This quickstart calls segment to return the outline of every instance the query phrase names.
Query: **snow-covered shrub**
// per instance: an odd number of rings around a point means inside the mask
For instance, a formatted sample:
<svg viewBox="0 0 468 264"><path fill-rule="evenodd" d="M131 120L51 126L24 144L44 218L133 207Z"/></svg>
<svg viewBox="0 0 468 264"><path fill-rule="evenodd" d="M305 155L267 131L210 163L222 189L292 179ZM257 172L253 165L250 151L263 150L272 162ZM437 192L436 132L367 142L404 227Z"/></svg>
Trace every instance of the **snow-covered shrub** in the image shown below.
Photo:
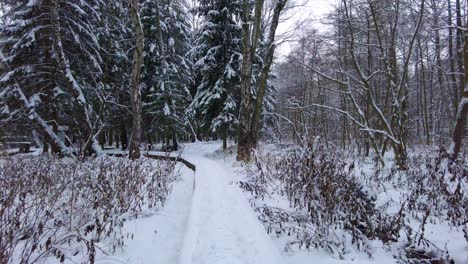
<svg viewBox="0 0 468 264"><path fill-rule="evenodd" d="M446 245L435 243L430 235L430 225L441 224L462 232L468 243L468 165L466 158L453 162L444 151L411 152L407 171L401 171L394 165L383 168L371 160L345 159L338 152L322 146L310 146L305 148L281 148L281 152L272 149L254 154L255 162L245 171L249 176L245 182L240 182L240 187L252 194L252 202L268 232L289 237L286 249L290 249L294 246L301 248L323 248L339 257L344 257L350 250L351 245L357 249L372 255L371 240L380 240L390 248L398 263L452 263L452 257ZM284 206L283 202L276 200L285 200L289 206Z"/></svg>
<svg viewBox="0 0 468 264"><path fill-rule="evenodd" d="M132 237L122 228L125 221L149 212L163 205L170 190L170 184L176 177L174 162L154 162L144 159L133 161L115 158L103 158L81 162L73 160L62 160L49 157L37 157L35 158L10 158L0 165L0 263L37 263L49 257L56 257L62 262L66 259L72 259L79 263L85 262L94 263L97 251L111 252L124 245L125 240Z"/></svg>
<svg viewBox="0 0 468 264"><path fill-rule="evenodd" d="M442 150L437 156L433 157L429 156L419 157L413 160L414 166L406 175L408 183L412 190L408 198L408 209L412 211L423 212L427 212L430 216L434 216L447 221L453 226L463 226L468 224L468 163L464 163L460 160L455 162L448 159L448 155Z"/></svg>
<svg viewBox="0 0 468 264"><path fill-rule="evenodd" d="M261 206L256 209L260 212L260 218L266 225L268 232L283 233L295 238L288 243L287 247L297 246L308 248L324 248L340 257L344 256L349 241L357 248L371 255L367 240L376 236L378 213L374 208L373 199L354 178L352 171L336 154L321 147L315 149L311 148L293 149L283 155L273 154L256 154L257 173L248 182L239 184L245 189L257 195L265 194L269 178L277 181L280 187L277 192L288 200L294 211L288 211L283 209Z"/></svg>
<svg viewBox="0 0 468 264"><path fill-rule="evenodd" d="M450 160L446 152L442 149L437 155L430 154L416 155L410 160L409 170L400 175L397 181L399 185L406 184L408 191L399 214L406 216L401 219L409 224L402 225L406 233L405 257L411 261L418 263L434 261L441 261L439 263L450 263L450 257L446 251L435 245L426 237L427 225L431 223L446 223L451 227L459 230L464 233L465 240L468 244L468 164L465 159L460 159L456 161Z"/></svg>

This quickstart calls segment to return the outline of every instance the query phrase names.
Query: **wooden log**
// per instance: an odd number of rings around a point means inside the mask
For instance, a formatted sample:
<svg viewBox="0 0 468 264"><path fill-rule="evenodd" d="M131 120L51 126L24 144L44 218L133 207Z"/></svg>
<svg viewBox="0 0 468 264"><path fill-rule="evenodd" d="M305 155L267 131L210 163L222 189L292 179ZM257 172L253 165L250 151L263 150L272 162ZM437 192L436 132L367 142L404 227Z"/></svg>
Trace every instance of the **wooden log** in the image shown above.
<svg viewBox="0 0 468 264"><path fill-rule="evenodd" d="M182 163L190 169L194 171L195 173L196 169L196 166L192 163L180 157L167 156L151 154L143 154L145 157L158 160L171 161L180 162ZM110 153L107 155L111 156L118 157L127 157L128 155L128 153Z"/></svg>

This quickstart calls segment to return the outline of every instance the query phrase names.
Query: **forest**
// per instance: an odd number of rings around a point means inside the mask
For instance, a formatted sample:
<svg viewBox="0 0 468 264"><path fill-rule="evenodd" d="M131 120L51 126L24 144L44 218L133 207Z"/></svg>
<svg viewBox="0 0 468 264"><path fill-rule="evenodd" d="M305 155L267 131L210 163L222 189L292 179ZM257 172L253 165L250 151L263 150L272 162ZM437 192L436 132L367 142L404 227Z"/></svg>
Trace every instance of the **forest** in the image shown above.
<svg viewBox="0 0 468 264"><path fill-rule="evenodd" d="M441 263L468 263L468 0L45 0L0 0L0 263L266 263Z"/></svg>

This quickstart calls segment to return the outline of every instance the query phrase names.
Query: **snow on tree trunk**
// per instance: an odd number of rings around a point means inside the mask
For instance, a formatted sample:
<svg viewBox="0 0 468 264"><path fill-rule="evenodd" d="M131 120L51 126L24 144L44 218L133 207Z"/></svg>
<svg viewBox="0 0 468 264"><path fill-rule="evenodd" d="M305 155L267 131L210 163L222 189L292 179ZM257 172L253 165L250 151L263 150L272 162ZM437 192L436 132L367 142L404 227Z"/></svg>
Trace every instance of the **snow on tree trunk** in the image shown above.
<svg viewBox="0 0 468 264"><path fill-rule="evenodd" d="M455 128L454 129L452 139L452 143L449 152L452 156L452 159L457 159L463 144L463 139L465 131L466 118L468 114L468 83L467 79L468 75L468 29L465 27L468 27L468 18L466 21L464 32L464 73L465 77L463 78L464 82L464 87L463 96L460 103L458 107L458 112L456 118Z"/></svg>
<svg viewBox="0 0 468 264"><path fill-rule="evenodd" d="M252 144L250 136L251 114L253 110L251 86L253 59L260 34L261 18L264 0L255 0L254 20L251 22L250 5L248 0L243 0L242 29L242 52L243 58L241 72L241 97L239 117L237 160L248 161L249 162L252 148ZM253 21L253 31L251 32L250 26Z"/></svg>
<svg viewBox="0 0 468 264"><path fill-rule="evenodd" d="M129 157L132 159L137 159L141 157L140 148L140 144L142 132L142 104L141 93L139 85L140 76L143 59L144 39L142 24L141 24L139 12L139 0L129 0L130 4L130 11L136 42L133 61L133 66L130 83L131 103L133 121L132 124L132 132L129 153Z"/></svg>
<svg viewBox="0 0 468 264"><path fill-rule="evenodd" d="M276 3L273 15L272 21L270 26L270 30L268 38L267 50L267 54L264 60L264 64L260 76L260 81L255 102L255 106L250 127L250 133L251 147L256 147L260 130L260 118L262 113L264 98L266 93L269 73L270 73L270 68L272 64L275 48L275 43L274 45L276 30L278 26L281 12L284 8L286 4L287 0L281 0Z"/></svg>

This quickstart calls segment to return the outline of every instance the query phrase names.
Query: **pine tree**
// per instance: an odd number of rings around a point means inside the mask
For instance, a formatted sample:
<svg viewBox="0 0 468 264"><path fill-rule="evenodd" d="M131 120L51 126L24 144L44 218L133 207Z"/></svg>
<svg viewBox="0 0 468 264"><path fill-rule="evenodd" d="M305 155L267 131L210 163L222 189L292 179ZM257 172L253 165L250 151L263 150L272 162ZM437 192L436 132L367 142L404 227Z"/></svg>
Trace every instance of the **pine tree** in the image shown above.
<svg viewBox="0 0 468 264"><path fill-rule="evenodd" d="M95 134L99 131L101 123L95 110L92 105L99 105L102 98L99 90L103 87L100 81L102 74L100 48L96 34L96 26L100 16L97 11L100 1L92 0L73 1L43 0L32 1L26 0L3 0L8 11L4 16L6 23L1 29L1 46L4 57L1 62L5 65L1 71L2 100L3 104L8 106L12 112L19 113L25 122L29 122L42 133L46 141L50 142L54 152L71 152L65 146L64 139L57 136L60 131L63 135L73 134L83 152L89 150L91 146L97 153L101 150L95 139ZM73 140L65 136L67 143L71 144ZM69 132L61 131L67 127Z"/></svg>
<svg viewBox="0 0 468 264"><path fill-rule="evenodd" d="M241 57L241 30L239 23L240 4L238 1L216 0L205 0L200 2L200 6L198 12L205 20L197 36L194 49L190 52L198 59L195 65L196 72L197 70L202 78L197 90L192 106L202 117L202 126L204 131L208 133L217 132L226 141L227 135L230 128L237 122L238 102L238 98L236 98L239 93L240 77L239 73Z"/></svg>
<svg viewBox="0 0 468 264"><path fill-rule="evenodd" d="M144 2L142 21L144 25L147 42L145 49L145 67L143 73L143 80L146 93L145 104L146 113L145 117L149 139L155 132L168 142L171 138L173 142L173 149L177 149L177 135L183 131L188 123L186 109L191 100L189 88L192 79L191 72L191 64L186 56L189 50L191 42L191 27L189 23L190 18L185 0L170 1L166 0L148 0Z"/></svg>
<svg viewBox="0 0 468 264"><path fill-rule="evenodd" d="M127 148L126 137L127 132L126 124L130 123L131 119L127 109L121 106L129 105L130 96L128 89L129 72L132 55L130 53L133 43L131 43L132 35L131 23L125 1L117 0L109 0L104 2L100 7L101 20L99 22L99 30L98 37L101 48L101 52L103 60L103 80L103 88L107 96L103 117L106 129L103 133L107 132L107 137L109 145L113 145L114 139L117 147L121 146L123 150Z"/></svg>

